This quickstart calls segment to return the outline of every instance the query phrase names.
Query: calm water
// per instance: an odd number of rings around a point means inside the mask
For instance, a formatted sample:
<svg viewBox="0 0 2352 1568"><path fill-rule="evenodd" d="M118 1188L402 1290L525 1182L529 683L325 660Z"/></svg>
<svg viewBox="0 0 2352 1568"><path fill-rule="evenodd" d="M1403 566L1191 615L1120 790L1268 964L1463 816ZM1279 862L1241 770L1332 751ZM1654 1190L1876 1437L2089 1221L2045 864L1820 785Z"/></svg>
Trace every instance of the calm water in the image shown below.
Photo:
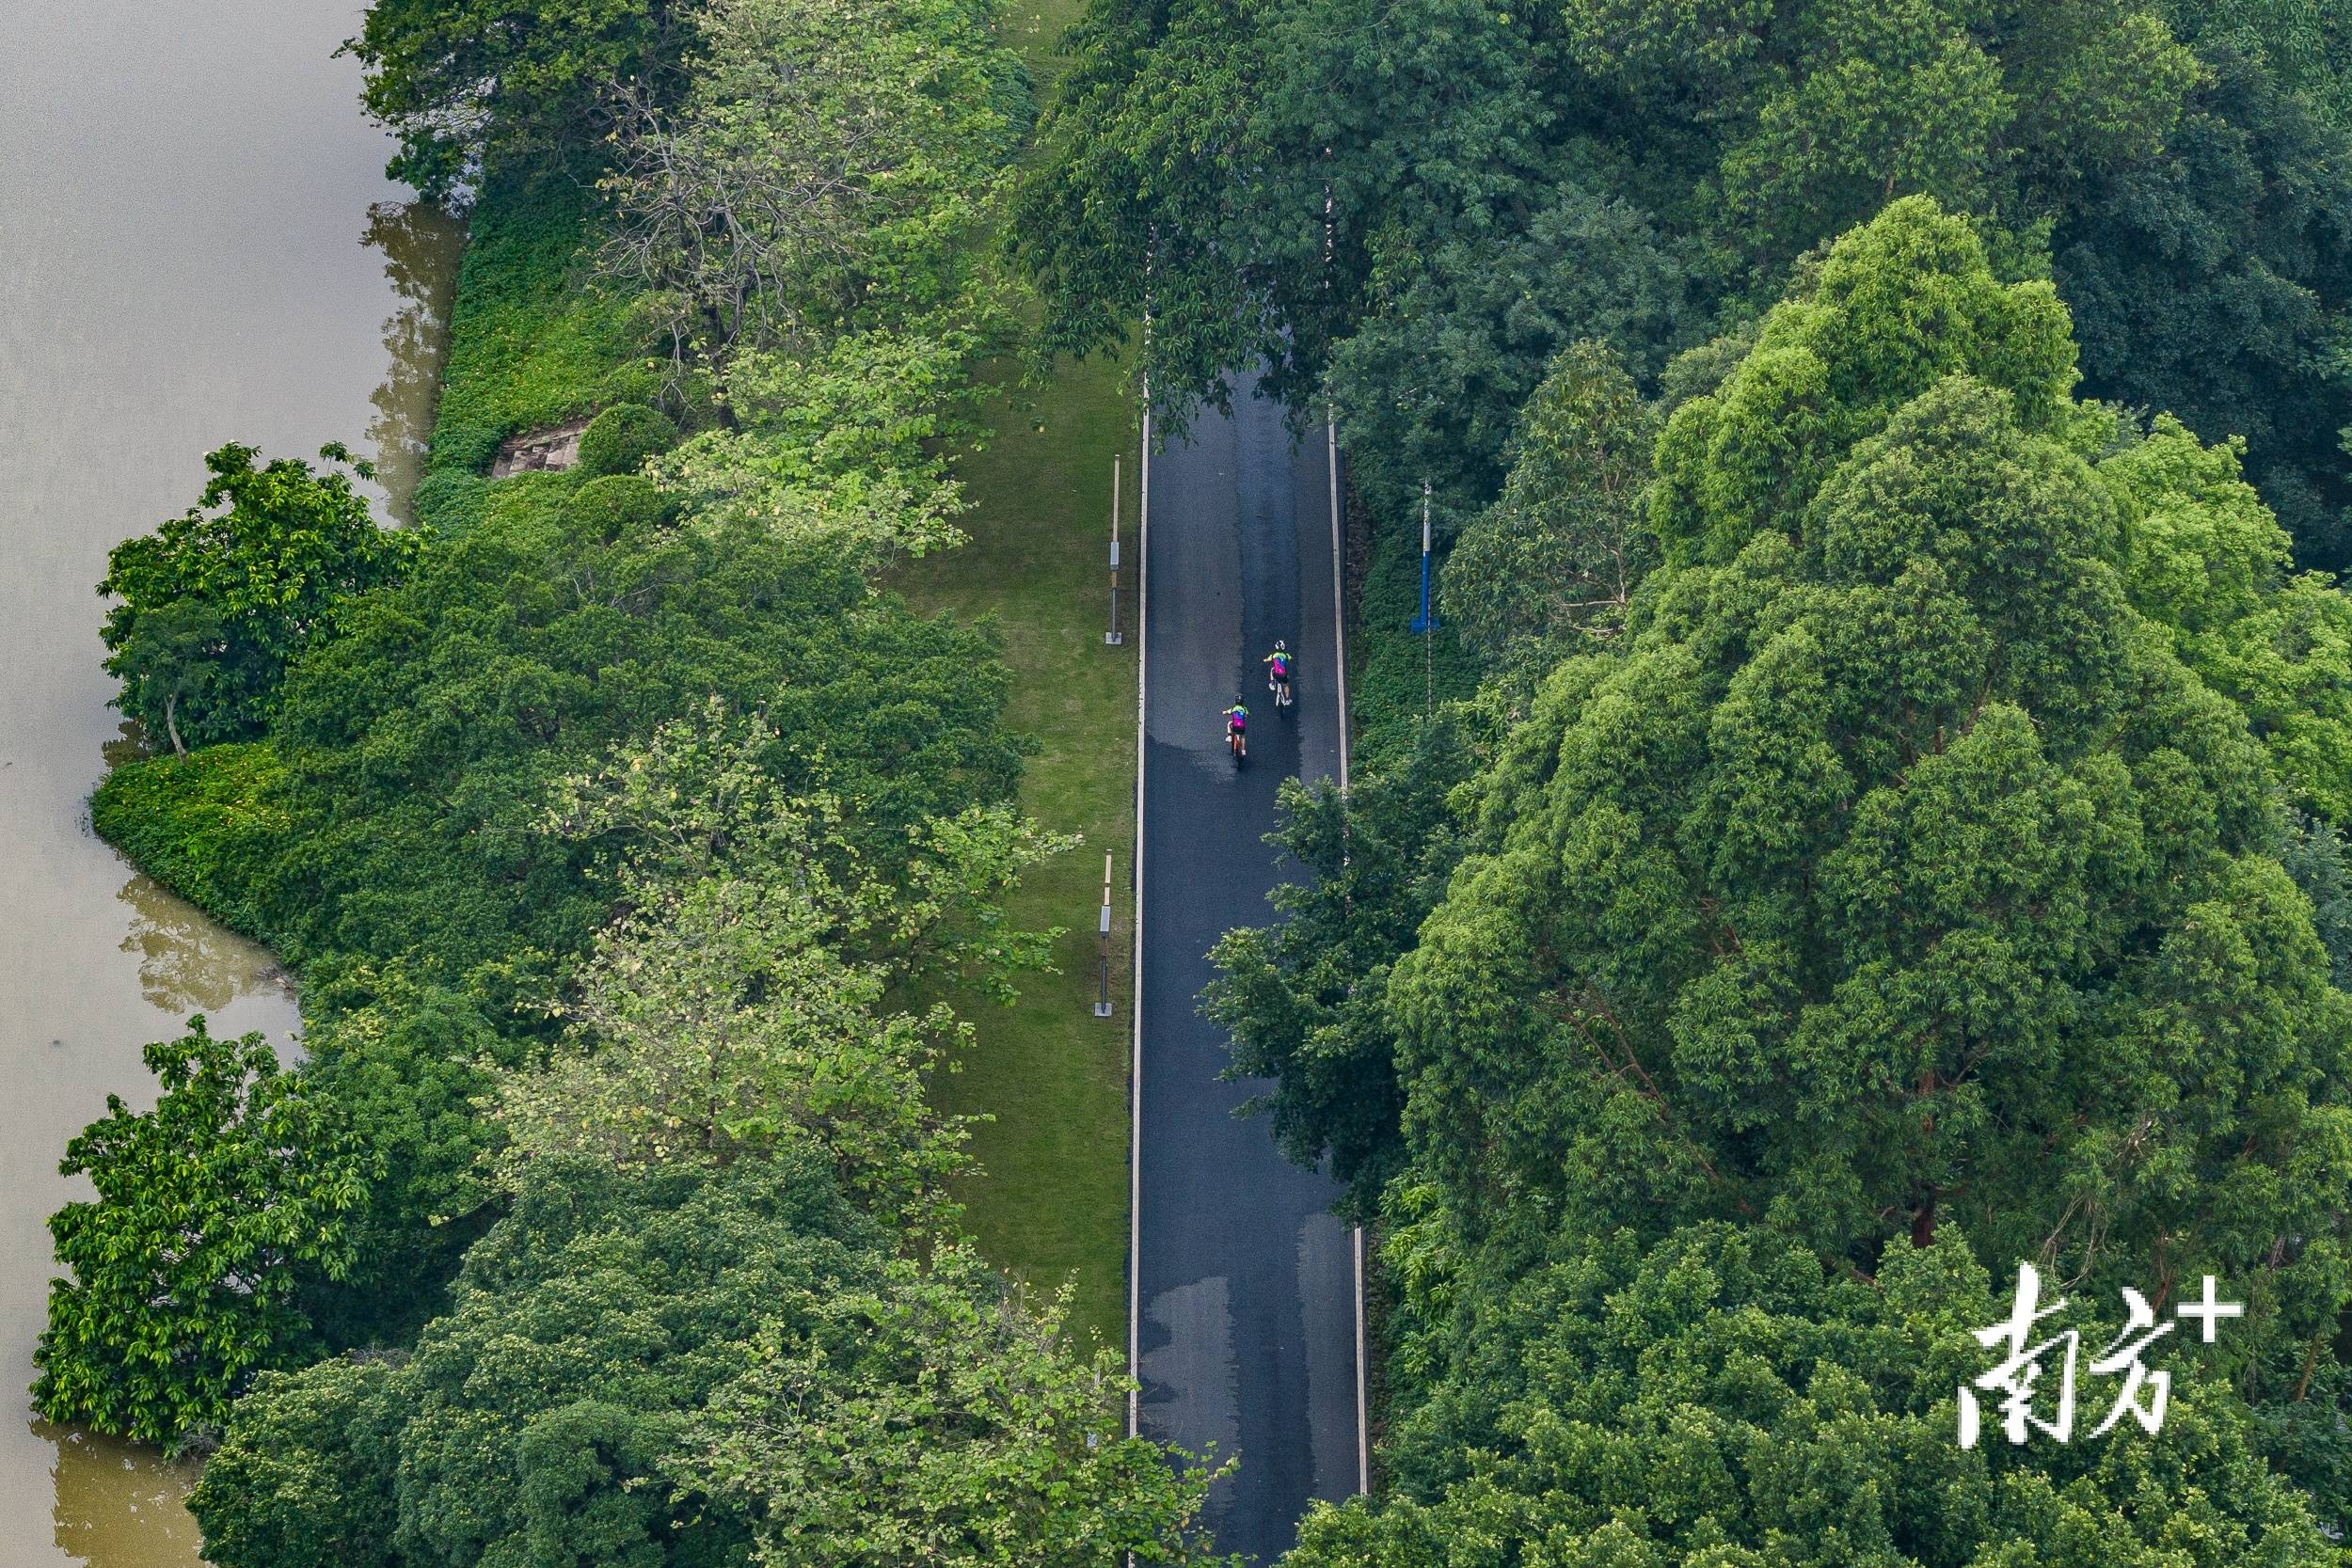
<svg viewBox="0 0 2352 1568"><path fill-rule="evenodd" d="M95 631L106 549L193 502L207 449L231 439L306 456L332 438L379 454L391 490L404 488L427 420L457 235L445 218L396 205L405 194L380 177L387 144L356 109L357 67L331 53L358 24L358 0L98 0L72 7L0 0L0 1568L195 1564L197 1533L180 1500L189 1477L145 1453L36 1423L24 1395L52 1267L44 1217L72 1193L55 1168L67 1138L102 1111L109 1090L146 1101L138 1048L202 1010L219 1033L293 1034L298 1017L268 958L139 877L87 830L86 797L123 741Z"/></svg>

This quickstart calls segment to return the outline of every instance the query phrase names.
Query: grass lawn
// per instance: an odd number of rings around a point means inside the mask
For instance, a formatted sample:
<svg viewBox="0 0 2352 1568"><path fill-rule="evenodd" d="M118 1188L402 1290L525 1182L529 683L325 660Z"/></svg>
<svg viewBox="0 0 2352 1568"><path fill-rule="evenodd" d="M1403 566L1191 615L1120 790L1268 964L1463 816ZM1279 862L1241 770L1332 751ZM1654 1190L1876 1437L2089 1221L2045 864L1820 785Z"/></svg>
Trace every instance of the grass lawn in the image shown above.
<svg viewBox="0 0 2352 1568"><path fill-rule="evenodd" d="M992 1261L1038 1287L1076 1281L1075 1327L1123 1347L1127 1241L1133 812L1137 641L1104 646L1112 454L1125 453L1124 560L1134 562L1133 404L1115 369L1089 366L1061 373L1028 408L998 407L1000 435L962 470L976 508L964 520L970 543L895 574L891 582L920 609L997 620L1014 679L1007 722L1042 742L1022 784L1023 807L1048 829L1084 833L1084 845L1031 875L1009 908L1022 926L1069 927L1056 951L1059 974L1029 977L1015 1006L965 1006L979 1036L960 1070L934 1083L934 1101L946 1112L993 1116L972 1140L983 1171L961 1186L967 1222ZM1092 1016L1100 982L1097 920L1105 851L1113 855L1112 1019ZM1132 600L1122 592L1121 622L1131 628Z"/></svg>
<svg viewBox="0 0 2352 1568"><path fill-rule="evenodd" d="M1056 953L1060 974L1031 977L1015 1007L965 1006L979 1034L961 1070L935 1083L934 1100L946 1112L993 1116L972 1142L983 1170L961 1187L967 1223L993 1262L1037 1287L1076 1284L1073 1328L1116 1348L1125 1345L1133 839L1137 643L1132 635L1136 498L1135 399L1116 364L1064 365L1050 386L992 404L995 439L961 469L971 500L966 546L894 573L890 583L920 609L997 620L1015 681L1007 721L1043 743L1022 785L1023 807L1048 829L1084 833L1082 847L1029 878L1010 911L1025 926L1069 927ZM1081 7L1077 0L1013 0L1007 28L1046 92L1056 71L1051 50ZM1108 515L1114 453L1124 456L1122 647L1106 647ZM1112 1019L1092 1016L1099 984L1097 918L1105 851L1113 855Z"/></svg>

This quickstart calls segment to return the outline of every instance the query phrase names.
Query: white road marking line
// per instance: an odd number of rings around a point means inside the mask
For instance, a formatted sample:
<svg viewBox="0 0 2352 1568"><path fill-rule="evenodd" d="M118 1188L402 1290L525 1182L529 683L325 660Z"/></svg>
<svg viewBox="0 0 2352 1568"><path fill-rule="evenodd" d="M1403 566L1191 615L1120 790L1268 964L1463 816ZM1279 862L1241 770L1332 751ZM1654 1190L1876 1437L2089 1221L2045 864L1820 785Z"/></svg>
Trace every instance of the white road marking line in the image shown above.
<svg viewBox="0 0 2352 1568"><path fill-rule="evenodd" d="M1132 998L1131 1118L1128 1367L1131 1382L1127 1402L1128 1436L1139 1435L1140 1211L1142 1140L1141 1093L1143 1060L1143 980L1145 833L1144 800L1148 687L1149 542L1152 419L1148 372L1143 380L1137 551L1136 637L1138 647L1136 800L1133 868L1134 892Z"/></svg>

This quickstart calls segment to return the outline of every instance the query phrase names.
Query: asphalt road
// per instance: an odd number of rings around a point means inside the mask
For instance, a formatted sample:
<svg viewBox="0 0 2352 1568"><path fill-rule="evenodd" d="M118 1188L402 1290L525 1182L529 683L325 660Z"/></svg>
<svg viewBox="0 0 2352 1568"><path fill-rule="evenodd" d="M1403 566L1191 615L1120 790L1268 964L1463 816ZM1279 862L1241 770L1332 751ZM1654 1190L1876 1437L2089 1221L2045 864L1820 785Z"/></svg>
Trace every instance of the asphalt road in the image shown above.
<svg viewBox="0 0 2352 1568"><path fill-rule="evenodd" d="M1275 406L1237 397L1234 419L1202 418L1187 441L1152 459L1147 585L1136 1307L1140 1430L1191 1451L1240 1456L1240 1471L1212 1493L1209 1519L1219 1547L1270 1561L1289 1545L1310 1497L1344 1498L1359 1477L1354 1277L1351 1233L1327 1212L1334 1185L1282 1158L1263 1119L1232 1115L1254 1087L1218 1080L1229 1060L1226 1034L1198 1014L1198 997L1213 973L1205 954L1225 929L1271 918L1266 895L1281 879L1270 846L1279 780L1336 773L1341 742L1326 448L1319 438L1295 449ZM1293 707L1274 709L1260 661L1279 637L1298 653ZM1237 772L1227 753L1220 713L1239 695L1250 706L1248 762Z"/></svg>

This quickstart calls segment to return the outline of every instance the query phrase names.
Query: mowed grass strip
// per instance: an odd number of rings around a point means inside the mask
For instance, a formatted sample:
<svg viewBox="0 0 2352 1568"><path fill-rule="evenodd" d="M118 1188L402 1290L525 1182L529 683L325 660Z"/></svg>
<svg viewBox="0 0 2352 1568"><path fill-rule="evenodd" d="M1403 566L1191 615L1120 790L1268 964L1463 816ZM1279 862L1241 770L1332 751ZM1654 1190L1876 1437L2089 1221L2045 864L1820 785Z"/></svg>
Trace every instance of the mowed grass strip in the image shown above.
<svg viewBox="0 0 2352 1568"><path fill-rule="evenodd" d="M974 508L964 519L970 542L894 574L892 583L921 610L996 621L1014 678L1007 723L1041 742L1022 783L1022 807L1048 830L1083 833L1083 846L1031 873L1009 911L1024 927L1067 927L1055 951L1058 974L1029 976L1011 1008L965 1005L978 1039L933 1086L942 1111L993 1117L972 1139L981 1171L961 1186L968 1224L990 1259L1037 1289L1075 1281L1074 1327L1123 1346L1127 1238L1133 816L1137 640L1133 636L1136 483L1131 398L1116 366L1068 368L1024 407L1000 395L994 408L999 434L961 469ZM1108 521L1114 452L1123 455L1122 646L1106 647ZM1100 985L1098 918L1105 851L1112 855L1112 1019L1093 1016Z"/></svg>
<svg viewBox="0 0 2352 1568"><path fill-rule="evenodd" d="M1012 901L1010 914L1025 927L1067 927L1055 953L1058 974L1030 976L1014 1006L964 1006L977 1042L933 1087L941 1110L993 1117L972 1140L981 1170L960 1186L967 1224L993 1262L1038 1290L1075 1284L1073 1329L1124 1346L1132 975L1132 860L1138 641L1134 635L1137 488L1136 396L1119 363L1064 364L1047 386L1000 391L987 410L994 437L959 468L973 508L963 519L968 544L893 573L890 584L921 610L996 621L1014 679L1007 722L1041 742L1022 784L1023 808L1049 830L1083 833L1081 847L1037 870ZM1077 0L1014 0L1007 34L1028 60L1042 97L1054 89L1056 43L1081 9ZM1105 646L1113 455L1123 459L1121 647ZM1093 1016L1100 985L1098 919L1105 851L1112 855L1112 1019Z"/></svg>

